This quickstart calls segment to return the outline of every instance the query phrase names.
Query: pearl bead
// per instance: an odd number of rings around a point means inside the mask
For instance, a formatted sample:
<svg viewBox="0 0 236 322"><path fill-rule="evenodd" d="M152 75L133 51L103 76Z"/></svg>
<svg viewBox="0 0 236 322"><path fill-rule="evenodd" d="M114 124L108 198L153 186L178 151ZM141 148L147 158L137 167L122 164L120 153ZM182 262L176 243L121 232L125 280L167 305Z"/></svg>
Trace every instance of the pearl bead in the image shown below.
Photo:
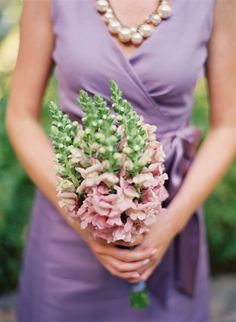
<svg viewBox="0 0 236 322"><path fill-rule="evenodd" d="M107 1L105 0L99 0L97 1L96 2L96 7L98 11L102 13L106 12L106 10L107 10L109 6Z"/></svg>
<svg viewBox="0 0 236 322"><path fill-rule="evenodd" d="M165 19L169 17L170 16L172 12L171 7L166 3L162 3L164 4L161 4L158 10L158 14L159 14L161 18Z"/></svg>
<svg viewBox="0 0 236 322"><path fill-rule="evenodd" d="M137 32L137 28L135 27L131 27L130 30L131 34L133 34Z"/></svg>
<svg viewBox="0 0 236 322"><path fill-rule="evenodd" d="M105 22L109 23L110 20L114 17L112 12L109 12L107 11L104 16L104 18Z"/></svg>
<svg viewBox="0 0 236 322"><path fill-rule="evenodd" d="M142 35L138 32L134 33L131 37L131 40L134 45L140 45L138 44L142 43L143 39Z"/></svg>
<svg viewBox="0 0 236 322"><path fill-rule="evenodd" d="M113 13L113 12L112 8L109 8L105 11L108 13L109 11L109 13Z"/></svg>
<svg viewBox="0 0 236 322"><path fill-rule="evenodd" d="M160 24L161 20L161 17L157 14L155 14L151 16L151 21L154 25L158 26L156 25Z"/></svg>
<svg viewBox="0 0 236 322"><path fill-rule="evenodd" d="M124 27L119 31L118 37L122 42L126 42L125 43L130 41L131 37L131 33L130 28Z"/></svg>
<svg viewBox="0 0 236 322"><path fill-rule="evenodd" d="M140 32L143 37L146 38L150 36L152 32L153 28L154 27L148 24L143 24L140 28Z"/></svg>
<svg viewBox="0 0 236 322"><path fill-rule="evenodd" d="M110 20L108 27L109 31L113 34L118 34L120 30L121 26L119 22L116 20Z"/></svg>

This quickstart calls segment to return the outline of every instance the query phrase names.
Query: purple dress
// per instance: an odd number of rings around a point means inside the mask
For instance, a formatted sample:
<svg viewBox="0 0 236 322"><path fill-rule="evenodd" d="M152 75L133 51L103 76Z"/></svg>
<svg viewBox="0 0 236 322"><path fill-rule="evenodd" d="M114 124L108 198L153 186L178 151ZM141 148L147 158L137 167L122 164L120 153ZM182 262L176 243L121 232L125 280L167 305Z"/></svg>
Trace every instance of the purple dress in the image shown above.
<svg viewBox="0 0 236 322"><path fill-rule="evenodd" d="M190 166L200 139L200 132L189 124L192 112L194 90L197 80L204 75L208 52L207 47L212 27L214 0L173 0L173 16L159 25L153 33L134 53L130 58L126 58L111 36L95 8L94 0L52 0L52 18L56 40L53 56L59 88L60 107L74 120L80 121L82 114L81 109L75 101L81 88L93 94L99 92L110 104L109 79L114 79L123 91L125 97L131 101L137 112L144 116L145 121L158 126L158 137L163 143L166 154L166 170L169 175L168 186L170 197L165 203L166 207L178 190ZM88 246L66 223L58 212L41 191L37 189L36 193L20 281L17 314L18 321L127 321L172 321L208 321L208 292L209 266L202 207L197 209L182 232L173 241L160 264L147 282L152 304L146 310L136 310L130 307L128 296L130 284L125 281L111 275L97 260Z"/></svg>

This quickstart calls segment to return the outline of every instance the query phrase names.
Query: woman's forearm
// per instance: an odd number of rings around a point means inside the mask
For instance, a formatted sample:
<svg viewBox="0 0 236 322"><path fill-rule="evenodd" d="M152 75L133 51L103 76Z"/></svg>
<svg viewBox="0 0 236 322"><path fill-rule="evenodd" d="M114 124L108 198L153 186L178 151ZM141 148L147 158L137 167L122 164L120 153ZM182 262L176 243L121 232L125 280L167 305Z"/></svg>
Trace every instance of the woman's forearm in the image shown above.
<svg viewBox="0 0 236 322"><path fill-rule="evenodd" d="M38 122L29 116L25 115L21 120L16 120L12 116L7 123L7 129L9 138L14 149L23 167L32 180L42 191L53 204L55 206L57 206L56 197L56 181L55 172L53 169L53 159L54 157L52 148L49 141Z"/></svg>
<svg viewBox="0 0 236 322"><path fill-rule="evenodd" d="M19 115L11 115L13 114L7 116L7 132L12 145L23 167L36 186L41 190L50 201L59 211L69 225L85 239L87 239L87 235L86 232L81 230L79 224L70 218L66 212L58 206L56 191L56 174L53 166L54 162L54 152L49 140L45 134L42 128L37 120L31 116L26 114L19 117Z"/></svg>
<svg viewBox="0 0 236 322"><path fill-rule="evenodd" d="M186 176L180 189L170 204L168 208L173 217L174 224L177 232L181 231L194 212L210 194L223 177L236 155L236 128L225 127L221 127L215 128L210 130L205 140L199 149L197 154Z"/></svg>

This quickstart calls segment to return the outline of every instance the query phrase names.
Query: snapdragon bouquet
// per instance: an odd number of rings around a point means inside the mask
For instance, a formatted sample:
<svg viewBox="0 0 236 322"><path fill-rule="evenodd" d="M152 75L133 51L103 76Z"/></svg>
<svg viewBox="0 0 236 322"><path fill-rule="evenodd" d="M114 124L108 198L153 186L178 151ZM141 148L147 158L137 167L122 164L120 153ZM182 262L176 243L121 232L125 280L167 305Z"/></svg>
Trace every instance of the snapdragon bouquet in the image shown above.
<svg viewBox="0 0 236 322"><path fill-rule="evenodd" d="M51 137L55 153L55 168L57 176L57 194L60 207L65 208L72 217L79 222L82 229L88 229L92 238L101 238L108 243L117 243L121 242L133 243L138 235L146 233L159 215L163 214L162 202L169 196L163 184L168 177L164 170L164 153L161 143L156 140L156 127L143 122L143 118L136 113L129 102L122 97L122 93L115 81L111 79L110 84L112 108L108 107L107 102L99 95L90 96L82 89L77 100L84 112L81 124L76 121L72 122L57 106L54 102L50 102L50 111L52 116ZM136 308L143 308L149 305L149 298L145 282L139 282L131 286L130 297L132 306Z"/></svg>

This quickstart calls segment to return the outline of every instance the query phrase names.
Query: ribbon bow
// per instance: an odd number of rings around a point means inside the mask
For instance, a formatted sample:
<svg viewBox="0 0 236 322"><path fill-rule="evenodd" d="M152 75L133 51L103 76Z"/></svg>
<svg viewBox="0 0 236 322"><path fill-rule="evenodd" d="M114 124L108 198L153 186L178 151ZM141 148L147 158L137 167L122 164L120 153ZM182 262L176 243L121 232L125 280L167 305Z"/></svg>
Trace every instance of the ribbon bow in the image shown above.
<svg viewBox="0 0 236 322"><path fill-rule="evenodd" d="M169 189L170 199L172 199L177 192L180 187L184 177L188 170L195 155L196 149L200 141L202 134L201 130L190 125L181 128L174 132L169 132L161 137L160 140L163 146L166 156L165 163L166 171L169 175Z"/></svg>

